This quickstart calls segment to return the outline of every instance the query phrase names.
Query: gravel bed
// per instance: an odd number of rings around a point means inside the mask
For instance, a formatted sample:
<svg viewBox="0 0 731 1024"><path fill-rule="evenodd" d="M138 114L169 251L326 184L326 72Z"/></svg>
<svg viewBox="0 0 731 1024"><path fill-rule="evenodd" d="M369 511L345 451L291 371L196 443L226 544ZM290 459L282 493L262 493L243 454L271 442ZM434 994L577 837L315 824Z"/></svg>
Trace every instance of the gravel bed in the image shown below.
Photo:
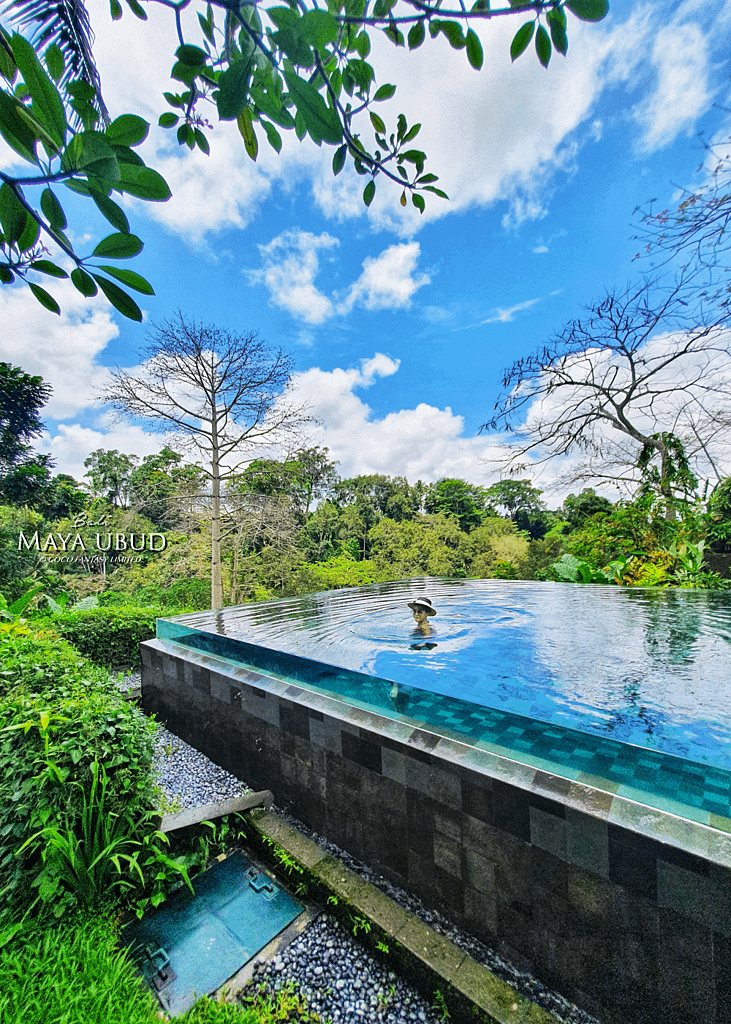
<svg viewBox="0 0 731 1024"><path fill-rule="evenodd" d="M312 1009L335 1022L369 1019L395 1024L442 1020L416 993L367 954L335 921L322 916L274 962L260 966L257 979L273 989L293 980L300 987ZM567 1024L598 1024L597 1020L472 936L463 932L444 916L424 906L419 899L396 886L280 808L275 811L328 853L464 950L525 996ZM251 792L245 784L209 760L206 756L158 724L155 742L155 768L158 784L176 809L185 809ZM139 674L131 674L118 681L120 689L127 690L139 685Z"/></svg>
<svg viewBox="0 0 731 1024"><path fill-rule="evenodd" d="M380 963L357 943L338 922L322 914L304 933L273 960L256 966L253 983L273 993L290 982L297 986L310 1010L333 1024L356 1024L361 1021L374 1021L386 1024L439 1024L443 1018L437 1007L433 1008L410 986Z"/></svg>

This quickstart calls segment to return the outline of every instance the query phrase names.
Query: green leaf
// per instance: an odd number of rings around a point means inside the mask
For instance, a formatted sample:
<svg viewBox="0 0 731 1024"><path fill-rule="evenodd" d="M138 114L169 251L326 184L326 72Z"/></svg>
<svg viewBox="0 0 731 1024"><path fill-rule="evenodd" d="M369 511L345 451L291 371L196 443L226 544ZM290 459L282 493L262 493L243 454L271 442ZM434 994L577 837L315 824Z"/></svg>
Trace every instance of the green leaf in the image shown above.
<svg viewBox="0 0 731 1024"><path fill-rule="evenodd" d="M91 276L81 268L77 268L71 272L71 278L72 282L78 291L86 297L92 297L96 295L98 290L96 284Z"/></svg>
<svg viewBox="0 0 731 1024"><path fill-rule="evenodd" d="M4 284L12 284L15 279L15 275L13 273L7 265L0 265L0 282Z"/></svg>
<svg viewBox="0 0 731 1024"><path fill-rule="evenodd" d="M308 132L315 143L319 145L323 141L332 144L342 143L342 127L335 111L326 105L315 86L300 78L295 72L285 69L283 73L289 92L297 108L297 112L302 118Z"/></svg>
<svg viewBox="0 0 731 1024"><path fill-rule="evenodd" d="M115 233L101 240L93 251L92 256L119 259L129 259L139 254L143 248L143 242L136 235L125 233Z"/></svg>
<svg viewBox="0 0 731 1024"><path fill-rule="evenodd" d="M40 232L40 225L34 216L27 215L25 226L18 241L18 247L21 252L26 252L34 247L38 240Z"/></svg>
<svg viewBox="0 0 731 1024"><path fill-rule="evenodd" d="M484 58L483 49L479 38L472 28L467 30L466 41L466 47L468 60L471 66L476 70L480 70L483 65Z"/></svg>
<svg viewBox="0 0 731 1024"><path fill-rule="evenodd" d="M415 207L423 214L425 207L425 202L424 197L417 193L412 193L412 202Z"/></svg>
<svg viewBox="0 0 731 1024"><path fill-rule="evenodd" d="M339 28L336 18L331 14L318 9L306 12L299 21L299 29L305 41L321 50L337 39Z"/></svg>
<svg viewBox="0 0 731 1024"><path fill-rule="evenodd" d="M371 49L370 39L366 31L362 31L355 39L355 48L360 57L365 60L370 53Z"/></svg>
<svg viewBox="0 0 731 1024"><path fill-rule="evenodd" d="M438 196L447 200L449 199L448 195L442 190L435 187L431 185L424 186L424 191L428 191L433 193Z"/></svg>
<svg viewBox="0 0 731 1024"><path fill-rule="evenodd" d="M71 171L78 170L90 177L107 181L114 185L120 178L120 168L114 151L102 132L86 131L73 136L69 142L62 157L61 164L63 170Z"/></svg>
<svg viewBox="0 0 731 1024"><path fill-rule="evenodd" d="M123 11L121 5L118 0L110 0L110 10L111 16L114 21L121 19Z"/></svg>
<svg viewBox="0 0 731 1024"><path fill-rule="evenodd" d="M563 8L552 8L548 13L547 18L552 42L555 49L563 55L566 55L568 47L568 40L566 30L566 17Z"/></svg>
<svg viewBox="0 0 731 1024"><path fill-rule="evenodd" d="M198 68L206 65L208 61L208 54L200 47L193 45L184 44L177 49L175 55L179 62L192 68Z"/></svg>
<svg viewBox="0 0 731 1024"><path fill-rule="evenodd" d="M126 114L116 118L106 130L105 135L110 142L117 146L131 147L141 144L147 137L149 130L149 123L141 117L131 114Z"/></svg>
<svg viewBox="0 0 731 1024"><path fill-rule="evenodd" d="M49 71L55 82L58 83L63 75L65 68L65 63L62 51L55 42L45 51L44 58Z"/></svg>
<svg viewBox="0 0 731 1024"><path fill-rule="evenodd" d="M548 33L543 25L539 25L536 33L535 44L536 51L539 61L544 67L548 67L551 56L551 42Z"/></svg>
<svg viewBox="0 0 731 1024"><path fill-rule="evenodd" d="M314 64L314 59L312 51L305 39L298 24L294 22L291 26L281 29L272 36L273 41L294 64L304 68L311 68Z"/></svg>
<svg viewBox="0 0 731 1024"><path fill-rule="evenodd" d="M223 120L236 120L247 104L251 65L250 61L237 60L232 62L227 70L221 74L218 81L219 89L216 99L219 117Z"/></svg>
<svg viewBox="0 0 731 1024"><path fill-rule="evenodd" d="M15 61L30 92L33 103L33 110L40 118L57 144L62 146L67 128L63 102L56 87L43 68L32 45L18 33L14 33L12 39L12 48Z"/></svg>
<svg viewBox="0 0 731 1024"><path fill-rule="evenodd" d="M42 259L33 261L29 264L29 268L50 276L61 279L69 276L65 271L48 260Z"/></svg>
<svg viewBox="0 0 731 1024"><path fill-rule="evenodd" d="M457 22L444 20L439 22L439 26L440 30L448 40L451 46L456 49L460 49L465 47L466 43L465 37L461 25Z"/></svg>
<svg viewBox="0 0 731 1024"><path fill-rule="evenodd" d="M260 122L265 130L269 144L271 145L275 152L280 153L282 148L282 140L280 134L272 124L265 120L261 120Z"/></svg>
<svg viewBox="0 0 731 1024"><path fill-rule="evenodd" d="M237 121L239 131L244 141L245 148L247 153L252 160L256 161L258 153L258 142L253 125L251 111L249 107L245 106L238 116Z"/></svg>
<svg viewBox="0 0 731 1024"><path fill-rule="evenodd" d="M91 196L97 207L108 222L120 232L127 234L129 233L129 223L125 213L115 202L108 197L91 190Z"/></svg>
<svg viewBox="0 0 731 1024"><path fill-rule="evenodd" d="M120 166L121 177L120 182L114 186L117 190L144 200L159 202L168 200L171 195L170 189L163 177L157 172L151 168L129 164L124 164Z"/></svg>
<svg viewBox="0 0 731 1024"><path fill-rule="evenodd" d="M0 222L4 235L8 242L13 243L19 240L26 226L27 212L25 208L7 183L3 183L0 189Z"/></svg>
<svg viewBox="0 0 731 1024"><path fill-rule="evenodd" d="M396 86L389 84L383 84L376 92L373 99L377 102L388 100L394 96L396 91Z"/></svg>
<svg viewBox="0 0 731 1024"><path fill-rule="evenodd" d="M134 15L141 20L147 20L147 14L137 0L126 0L127 4Z"/></svg>
<svg viewBox="0 0 731 1024"><path fill-rule="evenodd" d="M602 20L607 14L609 10L609 5L608 0L565 0L565 6L578 18L583 21L596 22Z"/></svg>
<svg viewBox="0 0 731 1024"><path fill-rule="evenodd" d="M375 131L383 135L386 131L386 127L384 122L378 115L373 112L370 112L370 119Z"/></svg>
<svg viewBox="0 0 731 1024"><path fill-rule="evenodd" d="M344 144L337 149L333 157L332 166L334 176L337 175L341 172L345 163L347 152L347 144Z"/></svg>
<svg viewBox="0 0 731 1024"><path fill-rule="evenodd" d="M421 128L421 124L420 123L411 127L407 133L403 137L402 141L405 142L411 141L419 132Z"/></svg>
<svg viewBox="0 0 731 1024"><path fill-rule="evenodd" d="M289 27L298 21L299 17L297 13L289 7L273 7L266 10L267 15L277 28Z"/></svg>
<svg viewBox="0 0 731 1024"><path fill-rule="evenodd" d="M148 281L140 275L133 271L123 268L118 268L111 266L101 265L97 268L101 270L132 288L144 294L151 295L156 294Z"/></svg>
<svg viewBox="0 0 731 1024"><path fill-rule="evenodd" d="M215 39L213 31L213 24L212 13L210 21L200 13L198 13L198 18L201 28L209 42L215 45Z"/></svg>
<svg viewBox="0 0 731 1024"><path fill-rule="evenodd" d="M41 135L32 129L30 121L22 113L22 104L4 91L0 89L0 134L10 147L24 159L32 164L36 164L35 146Z"/></svg>
<svg viewBox="0 0 731 1024"><path fill-rule="evenodd" d="M44 307L50 311L60 315L60 307L54 298L44 289L38 285L32 282L27 282L28 286L35 297Z"/></svg>
<svg viewBox="0 0 731 1024"><path fill-rule="evenodd" d="M108 300L121 314L130 319L138 322L142 322L142 313L134 300L125 292L110 280L95 274L91 275L97 283Z"/></svg>
<svg viewBox="0 0 731 1024"><path fill-rule="evenodd" d="M210 147L207 139L204 133L199 129L197 127L194 131L194 135L197 146L201 151L207 155L210 153ZM281 139L280 141L280 149L281 147Z"/></svg>
<svg viewBox="0 0 731 1024"><path fill-rule="evenodd" d="M59 201L50 188L46 188L41 195L40 201L41 209L52 228L59 230L64 230L67 225L67 219Z"/></svg>
<svg viewBox="0 0 731 1024"><path fill-rule="evenodd" d="M510 48L511 61L514 61L524 52L533 37L535 29L535 22L531 21L526 23L518 30L513 39Z"/></svg>
<svg viewBox="0 0 731 1024"><path fill-rule="evenodd" d="M372 178L365 187L363 194L363 200L366 206L369 207L374 197L376 189L375 181Z"/></svg>
<svg viewBox="0 0 731 1024"><path fill-rule="evenodd" d="M424 20L419 20L410 29L408 33L407 40L409 50L413 50L421 46L425 38L425 31Z"/></svg>
<svg viewBox="0 0 731 1024"><path fill-rule="evenodd" d="M164 112L159 118L158 122L159 126L167 129L173 127L178 123L179 117L171 112Z"/></svg>

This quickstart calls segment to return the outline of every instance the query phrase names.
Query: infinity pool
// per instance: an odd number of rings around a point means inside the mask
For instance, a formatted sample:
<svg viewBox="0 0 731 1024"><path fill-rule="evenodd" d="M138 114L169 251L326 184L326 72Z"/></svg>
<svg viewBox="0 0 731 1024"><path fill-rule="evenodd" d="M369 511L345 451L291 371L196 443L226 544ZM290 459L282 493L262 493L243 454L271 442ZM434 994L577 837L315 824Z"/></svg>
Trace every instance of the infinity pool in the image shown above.
<svg viewBox="0 0 731 1024"><path fill-rule="evenodd" d="M456 581L427 579L395 582L180 616L158 622L158 636L264 671L377 708L389 715L406 715L428 721L427 708L451 719L450 730L468 736L486 720L480 709L567 728L731 771L731 595L710 591L629 589L562 584L484 580ZM423 594L430 598L438 614L429 620L428 635L417 628L406 603Z"/></svg>

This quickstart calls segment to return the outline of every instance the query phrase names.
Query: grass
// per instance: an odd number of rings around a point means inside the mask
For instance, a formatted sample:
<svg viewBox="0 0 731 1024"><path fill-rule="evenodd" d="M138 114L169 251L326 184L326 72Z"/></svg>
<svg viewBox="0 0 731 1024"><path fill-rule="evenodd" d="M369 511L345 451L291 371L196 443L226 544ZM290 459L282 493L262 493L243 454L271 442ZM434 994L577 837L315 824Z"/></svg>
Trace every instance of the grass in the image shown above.
<svg viewBox="0 0 731 1024"><path fill-rule="evenodd" d="M126 952L117 947L117 929L111 920L101 917L79 917L67 923L43 929L36 926L26 927L0 951L0 1024L161 1024L160 1008L152 994L141 986ZM316 1023L321 1019L308 1011L300 996L292 989L285 988L274 996L261 993L245 996L245 1005L204 999L178 1020L180 1024L271 1024L291 1021Z"/></svg>

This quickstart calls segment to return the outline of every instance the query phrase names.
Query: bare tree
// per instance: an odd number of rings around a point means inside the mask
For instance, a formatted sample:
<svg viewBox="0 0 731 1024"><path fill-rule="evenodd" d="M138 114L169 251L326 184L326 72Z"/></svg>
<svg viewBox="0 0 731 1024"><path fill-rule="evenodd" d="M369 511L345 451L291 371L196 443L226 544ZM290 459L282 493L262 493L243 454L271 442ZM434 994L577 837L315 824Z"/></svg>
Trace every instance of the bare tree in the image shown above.
<svg viewBox="0 0 731 1024"><path fill-rule="evenodd" d="M731 310L706 301L693 276L685 276L667 285L653 278L608 294L589 308L587 317L572 322L537 354L517 361L503 375L504 392L495 404L495 416L480 429L507 429L515 436L505 460L509 471L524 472L527 466L578 453L581 457L563 480L573 482L603 479L638 484L641 462L646 470L654 458L660 465L654 481L670 507L674 493L682 482L677 456L680 449L698 472L719 474L718 463L731 417L731 361L729 354Z"/></svg>
<svg viewBox="0 0 731 1024"><path fill-rule="evenodd" d="M253 332L238 336L216 327L189 321L179 311L173 319L153 326L140 371L134 374L118 368L100 397L121 414L142 420L150 431L176 435L177 446L195 454L208 481L209 491L205 503L210 513L211 535L211 606L217 610L224 604L221 568L222 508L223 485L268 447L280 446L295 438L308 419L305 408L293 402L289 392L291 377L291 359L279 349L272 349Z"/></svg>
<svg viewBox="0 0 731 1024"><path fill-rule="evenodd" d="M655 268L677 262L684 268L703 271L703 285L709 297L722 302L728 302L729 274L731 270L731 146L731 137L719 140L703 143L705 158L698 170L703 172L704 179L697 189L681 188L680 200L675 208L656 209L653 201L635 210L637 233L634 237L642 246L635 259L646 257Z"/></svg>

